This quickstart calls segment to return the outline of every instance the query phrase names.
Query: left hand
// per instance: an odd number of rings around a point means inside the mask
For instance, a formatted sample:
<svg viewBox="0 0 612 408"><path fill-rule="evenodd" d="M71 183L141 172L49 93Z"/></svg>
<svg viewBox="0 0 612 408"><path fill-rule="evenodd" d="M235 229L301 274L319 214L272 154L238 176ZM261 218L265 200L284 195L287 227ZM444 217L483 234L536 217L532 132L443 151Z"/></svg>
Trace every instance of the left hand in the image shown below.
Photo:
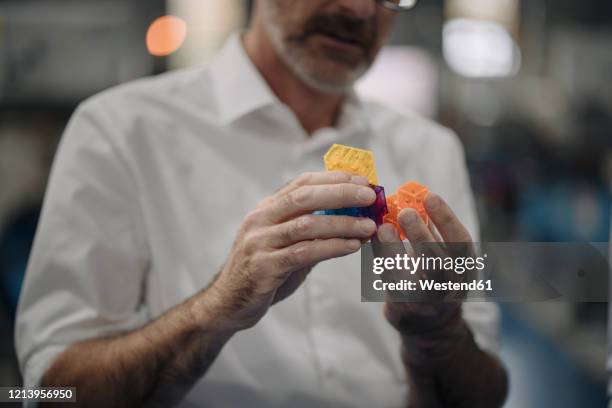
<svg viewBox="0 0 612 408"><path fill-rule="evenodd" d="M440 243L440 249L445 249L444 243L461 243L464 248L472 248L472 238L467 230L442 198L435 194L430 193L425 200L425 208L431 220L439 232L439 236L432 226L428 227L414 209L404 209L399 215L399 224L413 248L425 243ZM461 302L438 300L434 302L395 302L387 301L385 305L385 315L387 319L401 334L406 336L433 333L461 322ZM384 244L400 242L400 238L395 228L391 225L385 224L379 228L377 239ZM454 256L446 252L445 256Z"/></svg>

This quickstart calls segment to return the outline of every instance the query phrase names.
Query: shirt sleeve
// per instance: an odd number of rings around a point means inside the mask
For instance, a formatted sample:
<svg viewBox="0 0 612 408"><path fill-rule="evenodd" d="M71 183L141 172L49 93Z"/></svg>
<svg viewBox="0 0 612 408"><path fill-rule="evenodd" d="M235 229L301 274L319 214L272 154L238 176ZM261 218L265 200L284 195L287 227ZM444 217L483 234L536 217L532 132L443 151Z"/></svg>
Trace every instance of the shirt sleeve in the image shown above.
<svg viewBox="0 0 612 408"><path fill-rule="evenodd" d="M452 188L447 199L454 212L460 216L463 223L470 233L474 242L480 242L480 228L475 206L474 197L465 159L465 151L458 137L452 132L448 131L451 141L447 147L448 152L442 156L448 158L449 172L446 176L453 179ZM464 318L472 330L479 346L488 351L495 353L499 352L499 324L500 316L498 304L491 302L468 301L463 304L463 314Z"/></svg>
<svg viewBox="0 0 612 408"><path fill-rule="evenodd" d="M143 302L143 288L149 259L143 232L143 225L138 203L137 184L117 142L113 143L113 133L120 134L117 123L106 117L100 105L95 99L78 107L63 136L53 165L41 216L31 254L17 311L15 342L25 386L36 386L54 358L71 344L80 341L109 335L139 327L146 322L147 311Z"/></svg>

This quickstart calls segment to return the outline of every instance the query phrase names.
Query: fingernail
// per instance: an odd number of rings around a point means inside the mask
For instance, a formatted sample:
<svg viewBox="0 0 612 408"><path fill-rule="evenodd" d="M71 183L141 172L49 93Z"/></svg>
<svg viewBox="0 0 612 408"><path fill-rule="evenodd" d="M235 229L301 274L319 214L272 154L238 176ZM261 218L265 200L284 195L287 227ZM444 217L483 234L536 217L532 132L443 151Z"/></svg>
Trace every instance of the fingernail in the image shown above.
<svg viewBox="0 0 612 408"><path fill-rule="evenodd" d="M368 219L364 219L364 220L359 221L359 227L362 231L364 233L369 235L374 233L376 229L376 225L372 220Z"/></svg>
<svg viewBox="0 0 612 408"><path fill-rule="evenodd" d="M368 180L366 177L360 176L351 176L350 182L356 184L365 185L369 185Z"/></svg>
<svg viewBox="0 0 612 408"><path fill-rule="evenodd" d="M425 203L426 209L431 211L435 210L440 206L441 202L441 201L440 197L434 194L429 194L425 201Z"/></svg>
<svg viewBox="0 0 612 408"><path fill-rule="evenodd" d="M389 243L397 241L397 233L395 229L392 225L384 225L379 228L378 237L381 242L385 243Z"/></svg>
<svg viewBox="0 0 612 408"><path fill-rule="evenodd" d="M400 213L399 218L400 222L404 225L409 226L413 224L417 221L418 216L415 210L411 209L405 209Z"/></svg>
<svg viewBox="0 0 612 408"><path fill-rule="evenodd" d="M357 199L361 202L368 203L372 203L375 199L376 197L374 192L371 188L367 187L363 187L365 188L360 188L357 193Z"/></svg>

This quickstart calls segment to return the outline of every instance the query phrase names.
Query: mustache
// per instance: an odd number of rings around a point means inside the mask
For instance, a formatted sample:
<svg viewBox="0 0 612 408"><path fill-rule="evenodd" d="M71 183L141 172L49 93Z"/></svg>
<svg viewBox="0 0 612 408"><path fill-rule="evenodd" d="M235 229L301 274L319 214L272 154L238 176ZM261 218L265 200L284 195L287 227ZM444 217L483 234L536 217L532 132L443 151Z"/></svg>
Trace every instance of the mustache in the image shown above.
<svg viewBox="0 0 612 408"><path fill-rule="evenodd" d="M342 14L323 14L312 17L306 24L304 30L299 39L303 41L314 34L324 34L336 37L353 43L359 46L365 51L370 52L376 43L377 39L376 32L371 21L358 19Z"/></svg>

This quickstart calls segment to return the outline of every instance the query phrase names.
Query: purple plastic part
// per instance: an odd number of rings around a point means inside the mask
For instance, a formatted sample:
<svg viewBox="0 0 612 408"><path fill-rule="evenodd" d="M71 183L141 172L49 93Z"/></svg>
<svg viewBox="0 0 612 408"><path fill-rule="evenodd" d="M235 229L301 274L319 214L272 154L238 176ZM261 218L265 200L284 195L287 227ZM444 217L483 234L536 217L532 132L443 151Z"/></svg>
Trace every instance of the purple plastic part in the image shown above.
<svg viewBox="0 0 612 408"><path fill-rule="evenodd" d="M374 190L376 194L376 199L373 205L367 208L369 212L368 217L370 218L378 225L376 226L381 226L384 222L383 220L388 211L385 192L383 186L370 185Z"/></svg>

